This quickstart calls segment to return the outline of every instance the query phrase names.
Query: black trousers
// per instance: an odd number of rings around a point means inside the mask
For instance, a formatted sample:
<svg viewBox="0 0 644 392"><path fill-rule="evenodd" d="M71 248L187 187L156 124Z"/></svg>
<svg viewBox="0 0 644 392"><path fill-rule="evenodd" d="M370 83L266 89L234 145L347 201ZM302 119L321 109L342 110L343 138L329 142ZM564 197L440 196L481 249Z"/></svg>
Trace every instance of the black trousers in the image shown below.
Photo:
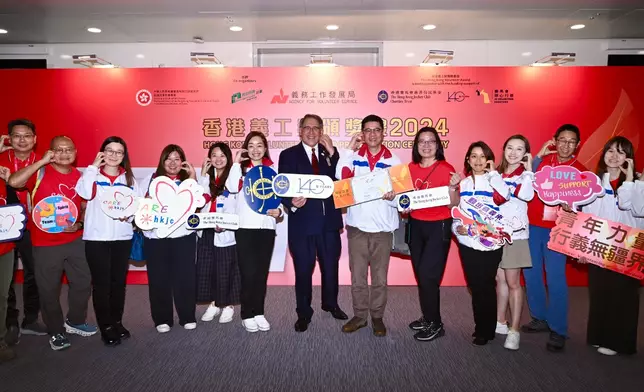
<svg viewBox="0 0 644 392"><path fill-rule="evenodd" d="M483 251L472 249L459 243L459 248L464 272L467 284L471 291L472 303L475 325L474 337L484 338L490 340L495 337L497 304L496 291L496 276L498 267L502 257L502 248L491 251Z"/></svg>
<svg viewBox="0 0 644 392"><path fill-rule="evenodd" d="M589 306L589 316L587 328L587 343L611 349L621 354L636 354L640 290L640 280L590 264L588 268Z"/></svg>
<svg viewBox="0 0 644 392"><path fill-rule="evenodd" d="M174 321L173 312L173 299L179 319L180 325L196 322L195 314L196 308L196 268L195 264L196 250L196 234L191 234L186 236L175 238L151 239L145 238L144 247L146 254L146 260L151 311L152 317L156 327L163 324L172 326Z"/></svg>
<svg viewBox="0 0 644 392"><path fill-rule="evenodd" d="M310 236L289 236L289 248L292 255L296 277L295 288L298 317L311 318L313 314L313 310L311 306L312 298L312 277L317 259L319 263L322 285L322 307L329 309L335 309L338 305L337 301L338 295L338 272L341 249L340 233L336 230Z"/></svg>
<svg viewBox="0 0 644 392"><path fill-rule="evenodd" d="M109 327L122 320L126 293L126 279L129 266L129 259L132 240L123 240L121 241L85 241L85 251L93 282L92 295L93 305L98 325L102 329Z"/></svg>
<svg viewBox="0 0 644 392"><path fill-rule="evenodd" d="M410 224L410 245L411 259L414 273L418 286L419 300L422 313L426 321L441 323L440 302L440 286L446 265L451 242L451 232L452 218L444 220L436 221L426 221L411 219Z"/></svg>
<svg viewBox="0 0 644 392"><path fill-rule="evenodd" d="M236 238L238 257L241 279L241 318L244 319L252 318L259 315L264 315L264 305L266 293L268 276L276 234L275 230L267 229L238 229L236 232Z"/></svg>
<svg viewBox="0 0 644 392"><path fill-rule="evenodd" d="M40 303L39 296L34 269L34 260L30 232L26 229L20 241L16 242L16 246L17 252L15 253L14 270L17 269L19 256L23 266L23 313L24 311L22 326L32 323L37 321L40 308ZM19 311L17 308L16 296L14 288L14 282L12 279L8 294L7 312L6 323L7 327L19 325Z"/></svg>

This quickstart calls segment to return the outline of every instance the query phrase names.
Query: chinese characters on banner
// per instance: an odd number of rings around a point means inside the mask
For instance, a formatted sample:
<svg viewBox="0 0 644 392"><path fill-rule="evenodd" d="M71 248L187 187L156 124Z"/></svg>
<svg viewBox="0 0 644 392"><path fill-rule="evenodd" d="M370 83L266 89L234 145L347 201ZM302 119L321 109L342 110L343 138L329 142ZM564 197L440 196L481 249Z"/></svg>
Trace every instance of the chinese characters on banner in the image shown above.
<svg viewBox="0 0 644 392"><path fill-rule="evenodd" d="M465 212L459 207L452 207L452 217L461 221L463 226L467 229L468 235L471 237L478 238L479 243L488 248L494 249L499 247L506 243L513 243L509 233L513 230L507 226L509 226L504 217L496 206L488 205L479 201L474 197L465 197L464 201L467 205Z"/></svg>
<svg viewBox="0 0 644 392"><path fill-rule="evenodd" d="M555 226L551 232L548 248L575 258L586 258L590 263L639 279L644 279L644 231L611 221L597 218L589 214L581 213L571 213L560 211Z"/></svg>

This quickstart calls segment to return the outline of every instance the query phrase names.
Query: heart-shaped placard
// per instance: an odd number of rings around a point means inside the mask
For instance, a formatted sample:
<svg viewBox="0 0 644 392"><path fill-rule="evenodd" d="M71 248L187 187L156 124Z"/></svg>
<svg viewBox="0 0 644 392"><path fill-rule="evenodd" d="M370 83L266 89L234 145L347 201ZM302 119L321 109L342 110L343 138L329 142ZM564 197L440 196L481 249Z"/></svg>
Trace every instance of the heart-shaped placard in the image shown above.
<svg viewBox="0 0 644 392"><path fill-rule="evenodd" d="M135 223L143 230L149 230L156 229L156 235L160 238L164 238L168 236L185 223L190 215L198 208L205 204L205 199L203 196L203 187L194 180L190 179L185 180L178 186L168 177L162 176L154 179L150 185L149 190L150 198L140 199L138 208L135 217Z"/></svg>
<svg viewBox="0 0 644 392"><path fill-rule="evenodd" d="M118 186L120 187L103 187L98 189L98 198L103 212L110 217L114 219L127 218L132 216L136 213L138 205L138 199L131 188Z"/></svg>
<svg viewBox="0 0 644 392"><path fill-rule="evenodd" d="M14 241L18 240L22 237L25 227L26 220L27 218L24 211L24 207L20 205L8 205L0 207L0 242Z"/></svg>

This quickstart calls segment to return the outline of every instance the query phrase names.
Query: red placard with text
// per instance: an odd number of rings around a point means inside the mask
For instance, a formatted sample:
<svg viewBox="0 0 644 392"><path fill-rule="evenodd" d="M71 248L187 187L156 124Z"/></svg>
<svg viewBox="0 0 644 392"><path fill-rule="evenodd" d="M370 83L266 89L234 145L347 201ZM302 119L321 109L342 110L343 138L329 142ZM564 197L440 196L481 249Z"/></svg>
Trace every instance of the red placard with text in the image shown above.
<svg viewBox="0 0 644 392"><path fill-rule="evenodd" d="M562 253L574 258L584 258L592 264L624 274L640 280L644 278L644 231L639 229L596 217L585 213L569 213L561 210L558 215L555 228L550 233L549 249Z"/></svg>
<svg viewBox="0 0 644 392"><path fill-rule="evenodd" d="M346 148L352 135L360 131L361 119L368 114L377 114L385 119L385 145L404 162L410 162L413 139L420 127L434 126L440 135L446 158L457 170L461 170L468 144L482 139L494 150L499 164L503 142L510 136L519 133L529 138L533 153L564 123L573 123L580 127L582 145L576 156L588 168L596 167L603 145L613 135L624 135L635 144L637 162L644 162L639 144L644 124L644 75L641 67L312 67L272 68L193 68L0 70L0 123L24 116L36 122L38 139L37 152L44 153L53 135L69 135L77 143L79 168L91 164L103 139L117 134L126 140L133 167L150 169L158 166L160 151L169 143L179 144L196 167L200 166L210 145L216 141L226 141L234 151L239 149L247 133L254 129L268 135L271 157L277 163L280 151L299 142L297 120L307 113L319 114L324 120L324 129L338 148ZM409 260L394 256L390 264L389 285L416 285ZM452 246L443 285L465 285L456 245ZM282 273L270 273L269 284L294 284L295 276L288 250ZM343 234L343 247L339 271L341 284L351 284L346 238ZM572 268L568 270L569 285L586 284L585 274ZM279 228L276 244L285 244Z"/></svg>

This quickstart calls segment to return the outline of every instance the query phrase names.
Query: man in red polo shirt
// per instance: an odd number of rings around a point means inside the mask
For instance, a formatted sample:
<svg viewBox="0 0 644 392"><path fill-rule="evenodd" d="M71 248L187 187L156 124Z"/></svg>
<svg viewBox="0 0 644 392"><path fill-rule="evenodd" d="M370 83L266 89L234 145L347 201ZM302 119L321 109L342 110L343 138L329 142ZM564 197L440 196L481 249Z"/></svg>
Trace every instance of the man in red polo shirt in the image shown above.
<svg viewBox="0 0 644 392"><path fill-rule="evenodd" d="M523 269L527 293L527 300L532 318L531 322L526 325L522 326L522 331L527 333L550 332L550 337L547 346L548 351L558 352L564 350L567 337L568 319L568 289L566 277L566 255L550 250L547 246L550 236L550 231L554 227L558 208L570 209L568 206L558 207L547 206L539 198L535 197L528 203L529 231L529 243L532 267ZM546 166L572 166L581 171L587 170L577 159L575 154L580 142L580 131L575 125L565 124L556 131L554 138L546 143L538 154L533 165L537 172ZM546 291L543 276L545 267L548 290Z"/></svg>
<svg viewBox="0 0 644 392"><path fill-rule="evenodd" d="M91 277L82 239L84 203L75 190L76 184L81 175L80 171L71 165L76 161L76 149L72 140L64 136L57 136L51 141L50 148L43 158L11 175L8 182L10 186L20 189L25 188L30 191L32 207L49 196L64 196L75 205L78 215L76 220L59 233L51 233L40 229L31 218L33 251L35 263L35 274L39 289L43 319L51 336L50 345L53 350L62 350L71 346L64 332L86 336L91 336L97 332L97 327L86 324L87 309L91 291ZM67 319L63 317L59 296L63 271L69 280L68 309ZM61 208L56 205L51 208ZM42 209L43 216L46 210ZM69 211L74 210L68 206Z"/></svg>
<svg viewBox="0 0 644 392"><path fill-rule="evenodd" d="M12 282L14 269L14 250L15 244L12 242L2 242L0 245L0 320L4 320L6 316L7 306L7 299L10 286ZM6 181L10 174L10 169L0 166L0 207L9 204L17 204L18 202L15 192L7 194ZM6 341L7 330L4 323L0 322L0 363L6 362L14 358L15 354L14 350L9 347Z"/></svg>
<svg viewBox="0 0 644 392"><path fill-rule="evenodd" d="M13 281L9 288L6 319L7 333L6 340L7 344L12 345L18 343L20 334L31 335L46 335L46 330L38 321L38 317L40 308L38 291L34 273L34 265L30 232L28 227L21 240L16 242L15 263L14 268L18 267L18 256L23 264L23 319L20 325L19 320L19 311L17 307ZM40 158L34 151L37 139L35 124L27 119L17 119L8 122L8 135L0 136L0 166L8 168L11 174L33 163ZM26 189L16 190L10 188L6 190L11 194L15 194L27 212L28 210L27 200L29 195Z"/></svg>

